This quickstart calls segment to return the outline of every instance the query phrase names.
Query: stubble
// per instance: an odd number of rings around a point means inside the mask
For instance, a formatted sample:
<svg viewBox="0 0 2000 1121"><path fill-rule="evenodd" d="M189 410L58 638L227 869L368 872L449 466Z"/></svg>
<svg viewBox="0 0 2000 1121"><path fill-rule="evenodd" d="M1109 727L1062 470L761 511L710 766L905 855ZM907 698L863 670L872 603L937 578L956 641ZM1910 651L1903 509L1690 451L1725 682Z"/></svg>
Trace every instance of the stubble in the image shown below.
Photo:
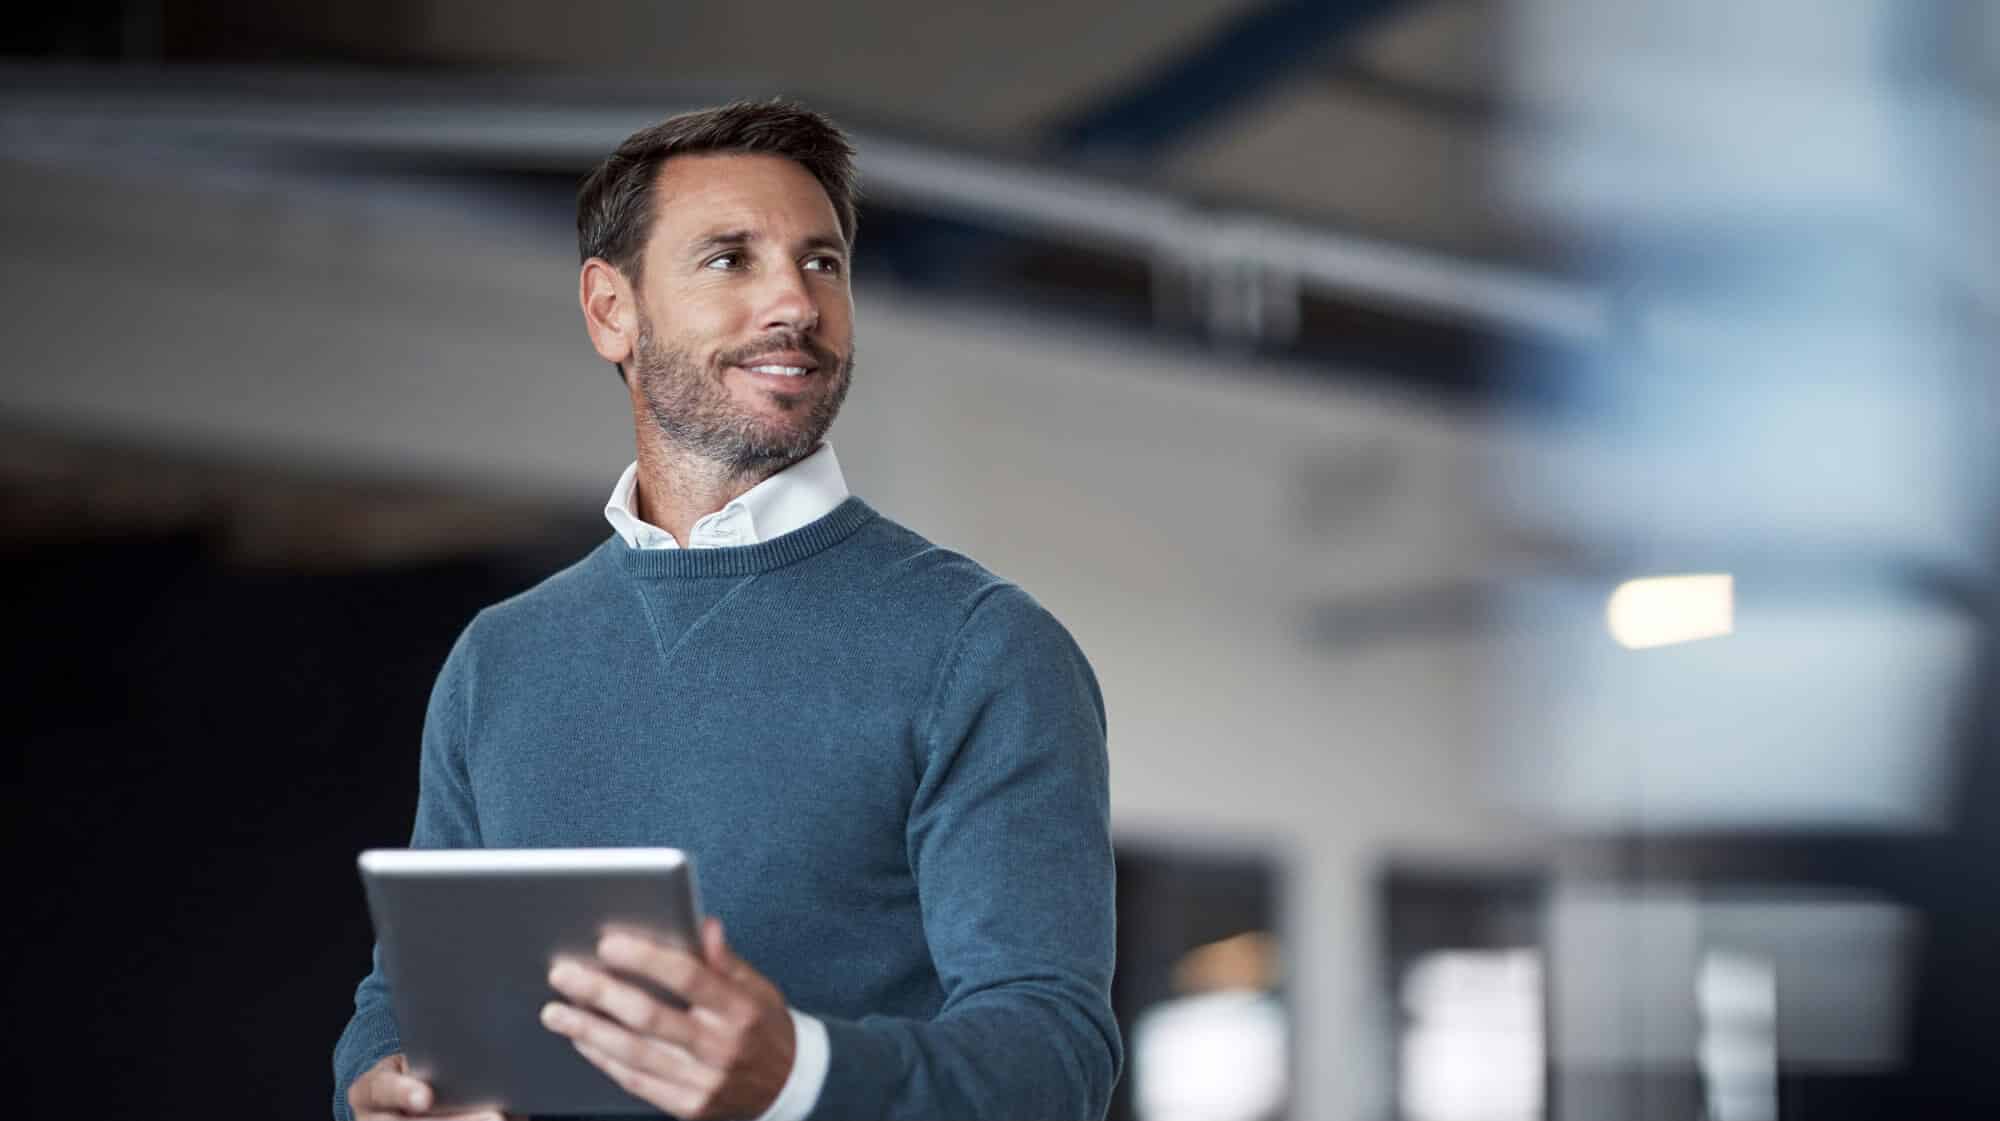
<svg viewBox="0 0 2000 1121"><path fill-rule="evenodd" d="M649 319L642 316L634 356L634 375L654 425L667 441L688 453L713 463L727 476L768 476L804 458L817 448L841 408L851 383L853 356L837 357L817 342L798 333L777 332L763 337L754 344L720 355L712 367L690 352L659 343ZM778 348L810 352L821 367L812 377L832 379L821 391L773 397L785 414L781 420L744 412L733 399L724 378L729 365Z"/></svg>

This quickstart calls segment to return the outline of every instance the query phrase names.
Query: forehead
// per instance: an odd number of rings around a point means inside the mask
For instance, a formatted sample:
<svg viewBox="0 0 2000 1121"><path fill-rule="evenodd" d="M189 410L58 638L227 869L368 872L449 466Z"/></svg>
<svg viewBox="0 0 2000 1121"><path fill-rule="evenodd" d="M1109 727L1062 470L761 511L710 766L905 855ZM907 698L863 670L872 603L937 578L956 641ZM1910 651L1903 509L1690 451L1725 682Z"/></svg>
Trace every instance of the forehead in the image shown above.
<svg viewBox="0 0 2000 1121"><path fill-rule="evenodd" d="M653 192L653 245L668 247L724 229L741 230L784 240L841 235L833 204L814 176L801 165L785 157L764 154L706 153L670 157L658 169Z"/></svg>

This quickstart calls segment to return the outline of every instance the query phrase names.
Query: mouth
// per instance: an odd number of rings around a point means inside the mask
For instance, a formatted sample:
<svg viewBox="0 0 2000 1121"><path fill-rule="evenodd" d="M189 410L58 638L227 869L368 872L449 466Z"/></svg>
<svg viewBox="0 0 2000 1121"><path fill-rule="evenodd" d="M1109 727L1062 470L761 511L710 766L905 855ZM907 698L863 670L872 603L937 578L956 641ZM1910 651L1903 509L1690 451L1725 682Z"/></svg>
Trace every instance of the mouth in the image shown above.
<svg viewBox="0 0 2000 1121"><path fill-rule="evenodd" d="M785 381L795 381L807 378L819 369L818 363L808 355L798 352L781 352L757 356L734 364L735 368L753 374Z"/></svg>

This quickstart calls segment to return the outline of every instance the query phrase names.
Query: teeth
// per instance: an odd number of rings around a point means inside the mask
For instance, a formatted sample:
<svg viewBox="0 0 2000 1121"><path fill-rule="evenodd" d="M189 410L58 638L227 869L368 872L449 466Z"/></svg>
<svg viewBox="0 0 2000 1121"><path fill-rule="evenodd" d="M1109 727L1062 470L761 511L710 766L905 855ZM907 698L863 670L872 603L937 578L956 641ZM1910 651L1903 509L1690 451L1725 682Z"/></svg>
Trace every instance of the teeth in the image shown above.
<svg viewBox="0 0 2000 1121"><path fill-rule="evenodd" d="M778 365L759 365L750 367L752 371L795 377L804 375L806 371L805 367Z"/></svg>

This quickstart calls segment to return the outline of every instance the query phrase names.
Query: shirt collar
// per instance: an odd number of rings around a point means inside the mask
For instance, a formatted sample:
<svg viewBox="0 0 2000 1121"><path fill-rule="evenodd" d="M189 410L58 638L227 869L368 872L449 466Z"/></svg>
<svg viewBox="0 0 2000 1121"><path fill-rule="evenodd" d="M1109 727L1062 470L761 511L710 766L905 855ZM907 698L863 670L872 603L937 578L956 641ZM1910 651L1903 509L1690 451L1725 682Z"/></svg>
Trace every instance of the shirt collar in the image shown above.
<svg viewBox="0 0 2000 1121"><path fill-rule="evenodd" d="M686 547L699 548L757 544L807 526L837 508L850 494L832 446L824 444L800 461L762 481L724 507L695 521ZM622 472L605 507L605 518L628 546L639 550L682 547L669 532L644 521L637 513L637 461Z"/></svg>

